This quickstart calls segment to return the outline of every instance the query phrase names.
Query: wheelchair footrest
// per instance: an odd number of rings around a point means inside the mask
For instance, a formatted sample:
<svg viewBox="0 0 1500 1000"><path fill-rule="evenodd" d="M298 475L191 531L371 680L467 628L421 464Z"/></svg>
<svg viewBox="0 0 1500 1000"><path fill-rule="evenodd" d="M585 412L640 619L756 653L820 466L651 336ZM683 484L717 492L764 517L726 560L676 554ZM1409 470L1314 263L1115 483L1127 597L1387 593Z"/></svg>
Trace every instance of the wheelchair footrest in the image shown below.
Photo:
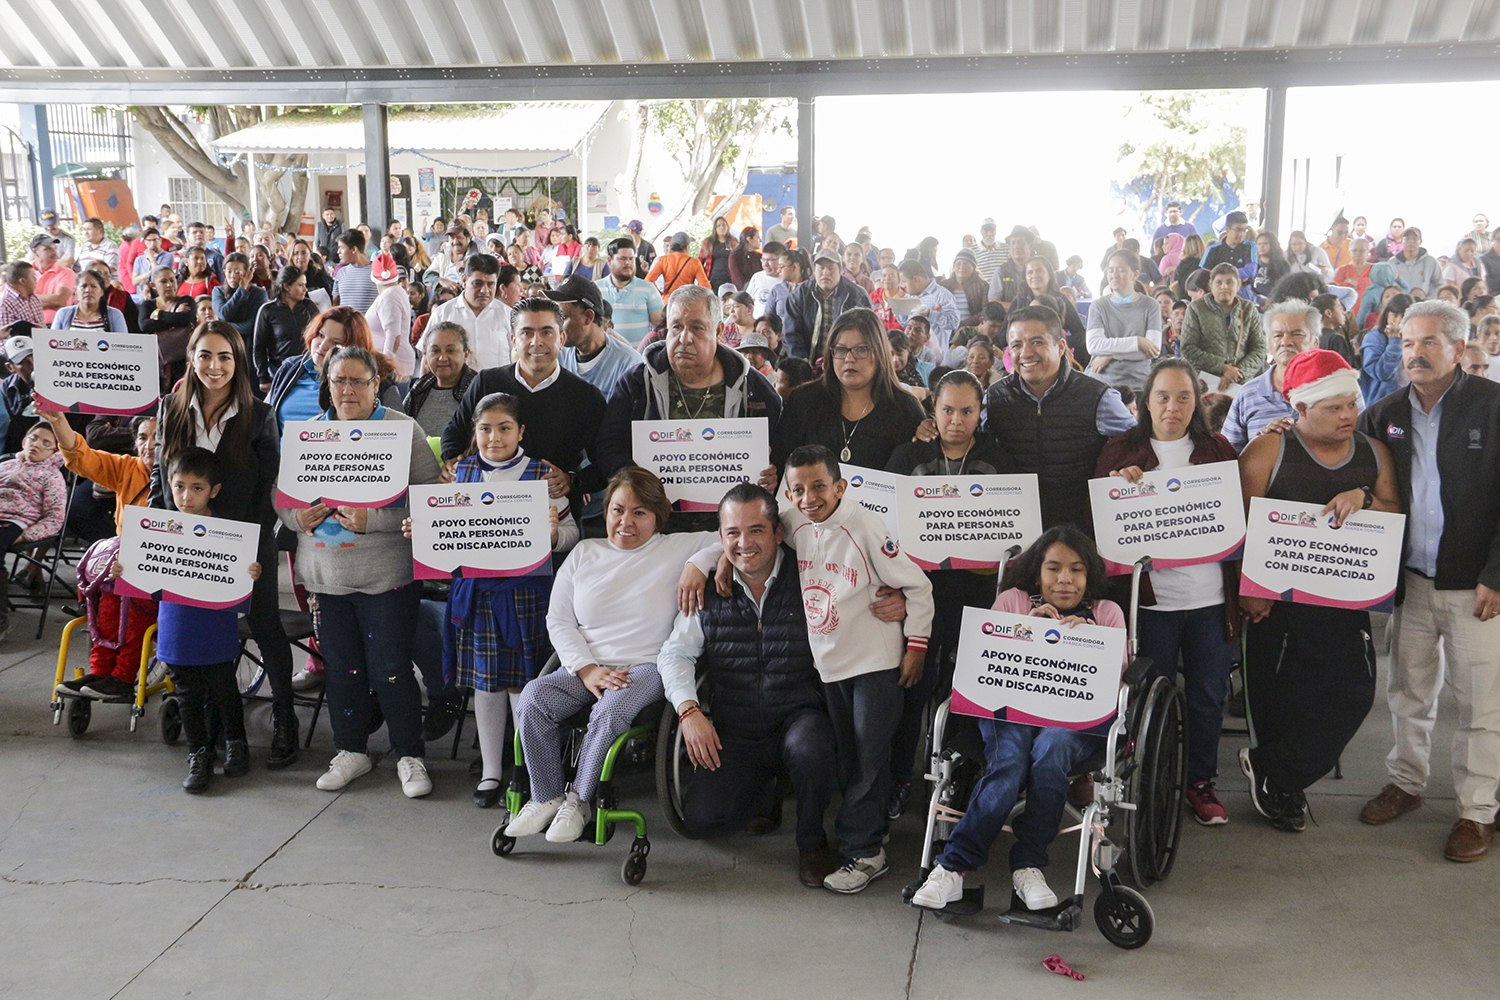
<svg viewBox="0 0 1500 1000"><path fill-rule="evenodd" d="M1037 910L1029 910L1013 891L1009 910L998 917L1002 923L1026 926L1038 929L1056 931L1071 931L1076 929L1081 921L1082 909L1082 896L1073 896L1053 907Z"/></svg>

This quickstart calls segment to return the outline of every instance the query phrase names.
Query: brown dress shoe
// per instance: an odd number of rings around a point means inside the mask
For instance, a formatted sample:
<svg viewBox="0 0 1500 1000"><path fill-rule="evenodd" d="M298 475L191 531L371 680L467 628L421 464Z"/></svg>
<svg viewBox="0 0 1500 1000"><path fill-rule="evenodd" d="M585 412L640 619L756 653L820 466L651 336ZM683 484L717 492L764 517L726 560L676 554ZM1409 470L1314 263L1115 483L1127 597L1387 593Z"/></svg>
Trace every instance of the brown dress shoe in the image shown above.
<svg viewBox="0 0 1500 1000"><path fill-rule="evenodd" d="M1421 796L1409 794L1392 783L1387 783L1381 790L1379 794L1366 803L1359 813L1360 822L1372 825L1384 825L1420 807L1422 802Z"/></svg>
<svg viewBox="0 0 1500 1000"><path fill-rule="evenodd" d="M838 860L826 844L824 847L807 851L799 851L798 877L802 885L809 888L822 888L825 878L839 867Z"/></svg>
<svg viewBox="0 0 1500 1000"><path fill-rule="evenodd" d="M1495 823L1481 824L1471 820L1463 819L1456 822L1451 830L1444 848L1444 855L1448 860L1456 862L1471 862L1481 860L1488 852L1494 836Z"/></svg>

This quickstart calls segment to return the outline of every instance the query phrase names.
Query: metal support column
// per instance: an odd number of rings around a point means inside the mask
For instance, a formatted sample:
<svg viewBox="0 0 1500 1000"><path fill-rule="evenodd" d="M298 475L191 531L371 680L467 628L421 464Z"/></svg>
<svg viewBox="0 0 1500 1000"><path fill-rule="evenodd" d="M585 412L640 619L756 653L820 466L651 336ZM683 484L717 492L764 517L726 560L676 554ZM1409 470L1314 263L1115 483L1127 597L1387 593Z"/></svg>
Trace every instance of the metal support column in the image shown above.
<svg viewBox="0 0 1500 1000"><path fill-rule="evenodd" d="M1281 225L1283 163L1285 158L1286 86L1274 86L1267 89L1266 130L1261 218L1263 225L1278 233L1286 230Z"/></svg>
<svg viewBox="0 0 1500 1000"><path fill-rule="evenodd" d="M797 202L798 247L811 254L814 244L814 224L815 150L815 120L814 97L798 97L797 136L798 145Z"/></svg>
<svg viewBox="0 0 1500 1000"><path fill-rule="evenodd" d="M43 208L54 208L54 198L52 150L46 106L42 104L24 104L18 106L22 139L29 145L32 161L33 203L34 221L38 221Z"/></svg>
<svg viewBox="0 0 1500 1000"><path fill-rule="evenodd" d="M363 105L364 142L365 148L365 190L364 219L377 239L384 232L392 217L388 132L388 111L385 105L368 103ZM350 220L346 225L354 225L359 220ZM378 244L369 251L372 255L378 248Z"/></svg>

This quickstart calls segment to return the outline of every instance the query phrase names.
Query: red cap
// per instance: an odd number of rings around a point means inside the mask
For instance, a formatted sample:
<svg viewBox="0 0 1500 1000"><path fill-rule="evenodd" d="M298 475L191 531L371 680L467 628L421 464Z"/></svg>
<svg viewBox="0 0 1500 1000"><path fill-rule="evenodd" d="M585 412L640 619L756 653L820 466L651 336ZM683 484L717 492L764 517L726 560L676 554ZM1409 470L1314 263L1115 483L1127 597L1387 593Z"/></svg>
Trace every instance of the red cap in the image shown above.
<svg viewBox="0 0 1500 1000"><path fill-rule="evenodd" d="M399 269L391 254L387 252L381 252L374 257L372 261L371 279L376 283L383 284L395 283L400 277Z"/></svg>
<svg viewBox="0 0 1500 1000"><path fill-rule="evenodd" d="M1288 365L1283 378L1283 395L1290 402L1303 401L1310 404L1318 399L1358 391L1357 374L1339 353L1329 350L1317 349L1297 355ZM1295 393L1299 400L1292 399Z"/></svg>

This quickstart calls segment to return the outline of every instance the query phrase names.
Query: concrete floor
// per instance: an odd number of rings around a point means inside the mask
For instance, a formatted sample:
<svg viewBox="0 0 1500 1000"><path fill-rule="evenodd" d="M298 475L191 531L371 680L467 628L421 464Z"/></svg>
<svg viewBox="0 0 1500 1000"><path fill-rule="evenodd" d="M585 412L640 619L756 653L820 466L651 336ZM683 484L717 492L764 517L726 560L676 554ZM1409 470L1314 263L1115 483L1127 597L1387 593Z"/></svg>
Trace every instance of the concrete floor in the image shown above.
<svg viewBox="0 0 1500 1000"><path fill-rule="evenodd" d="M122 708L100 707L84 739L52 726L47 702L60 625L33 642L34 612L18 612L0 660L0 997L67 998L497 996L939 998L1005 994L1028 996L1422 997L1491 991L1500 973L1500 935L1495 918L1500 857L1461 867L1440 857L1453 806L1446 758L1454 712L1445 704L1436 744L1442 749L1428 807L1385 829L1363 827L1355 812L1381 784L1389 731L1382 698L1344 759L1346 776L1309 790L1316 825L1299 837L1276 833L1254 818L1233 758L1242 738L1226 737L1220 755L1231 825L1209 831L1187 822L1180 863L1170 879L1150 890L1157 935L1142 951L1121 952L1105 942L1091 923L1070 935L1001 926L992 913L945 923L901 905L899 893L920 859L921 823L910 814L892 829L893 874L859 897L842 897L796 884L791 833L710 843L682 841L660 820L649 776L625 781L622 798L644 804L655 845L645 883L628 889L617 876L629 838L601 847L527 843L510 859L495 858L488 844L497 813L470 806L469 754L431 761L436 792L421 802L402 798L390 763L335 796L312 785L332 751L326 721L297 765L273 774L257 758L253 774L195 799L179 791L184 754L158 740L154 706L133 736ZM1054 846L1053 886L1061 890L1070 878L1075 839ZM1089 977L1081 984L1046 972L1040 960L1056 951ZM268 710L250 711L252 742L262 752L268 737Z"/></svg>

